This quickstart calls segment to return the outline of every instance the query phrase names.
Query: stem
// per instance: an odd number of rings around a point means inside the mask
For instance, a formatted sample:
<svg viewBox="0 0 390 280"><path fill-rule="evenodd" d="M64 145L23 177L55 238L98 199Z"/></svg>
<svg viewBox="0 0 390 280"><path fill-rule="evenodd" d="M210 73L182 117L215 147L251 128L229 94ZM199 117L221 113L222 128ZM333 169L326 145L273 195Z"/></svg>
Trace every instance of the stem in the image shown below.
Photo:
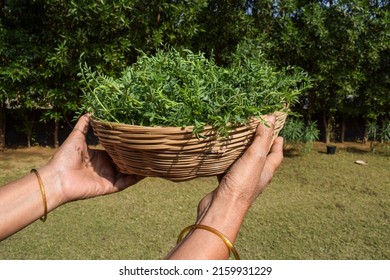
<svg viewBox="0 0 390 280"><path fill-rule="evenodd" d="M103 104L100 100L94 90L93 93L96 99L99 104L103 109L115 122L119 123L121 122L117 120L111 113Z"/></svg>
<svg viewBox="0 0 390 280"><path fill-rule="evenodd" d="M89 82L86 82L88 88L93 94L95 98L99 104L108 115L116 122L120 123L111 113L103 104L98 97L94 89L92 89ZM80 67L81 69L81 74L84 81L87 81L86 77L84 73L84 71L82 67ZM92 78L98 85L99 83L99 82L92 74ZM88 68L87 70L89 70Z"/></svg>

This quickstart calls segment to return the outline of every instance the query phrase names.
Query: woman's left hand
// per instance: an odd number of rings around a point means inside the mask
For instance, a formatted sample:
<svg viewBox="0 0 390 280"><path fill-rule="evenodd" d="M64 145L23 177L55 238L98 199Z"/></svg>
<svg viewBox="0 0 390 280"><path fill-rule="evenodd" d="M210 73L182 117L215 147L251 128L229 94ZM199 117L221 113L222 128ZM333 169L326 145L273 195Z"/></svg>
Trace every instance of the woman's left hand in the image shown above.
<svg viewBox="0 0 390 280"><path fill-rule="evenodd" d="M52 168L57 171L61 180L61 189L63 196L63 203L75 200L90 198L120 191L130 186L135 184L145 177L134 175L126 175L118 172L110 157L104 150L93 149L89 149L86 142L86 136L89 128L90 120L90 115L83 115L78 121L70 135L54 155L48 164Z"/></svg>

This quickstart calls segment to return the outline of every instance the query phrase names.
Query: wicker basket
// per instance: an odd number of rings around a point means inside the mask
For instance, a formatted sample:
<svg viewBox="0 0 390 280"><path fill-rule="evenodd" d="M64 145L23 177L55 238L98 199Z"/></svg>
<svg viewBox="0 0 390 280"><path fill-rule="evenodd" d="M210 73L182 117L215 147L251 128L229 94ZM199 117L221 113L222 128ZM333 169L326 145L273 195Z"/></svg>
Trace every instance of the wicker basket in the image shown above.
<svg viewBox="0 0 390 280"><path fill-rule="evenodd" d="M206 138L198 138L192 133L193 127L149 127L103 122L93 119L92 126L95 134L116 165L119 171L126 174L135 174L153 177L161 177L177 182L200 177L212 176L224 173L246 149L252 141L254 132L260 120L253 120L248 125L235 128L227 138L221 138L213 127L206 127L202 133ZM284 124L287 114L282 112L277 112L274 138L278 135Z"/></svg>

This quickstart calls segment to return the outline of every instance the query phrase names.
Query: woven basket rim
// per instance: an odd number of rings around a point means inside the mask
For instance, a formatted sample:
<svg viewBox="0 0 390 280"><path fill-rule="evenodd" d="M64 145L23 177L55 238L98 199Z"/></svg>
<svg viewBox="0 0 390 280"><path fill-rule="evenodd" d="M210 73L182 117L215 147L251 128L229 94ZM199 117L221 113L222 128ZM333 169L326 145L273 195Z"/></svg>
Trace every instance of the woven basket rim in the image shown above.
<svg viewBox="0 0 390 280"><path fill-rule="evenodd" d="M102 120L91 115L91 119L94 123L99 124L117 129L120 129L121 126L127 129L131 127L131 129L138 130L152 130L156 131L161 130L166 131L168 130L177 131L181 133L186 132L190 132L192 133L195 127L194 125L180 126L163 126L159 125L153 126L148 126L133 124L122 123ZM263 116L256 117L250 117L246 123L238 123L234 125L229 124L226 126L233 129L238 129L256 124L263 120ZM202 132L204 132L212 130L216 130L215 126L209 125L204 125ZM287 112L283 111L278 111L273 114L287 114Z"/></svg>

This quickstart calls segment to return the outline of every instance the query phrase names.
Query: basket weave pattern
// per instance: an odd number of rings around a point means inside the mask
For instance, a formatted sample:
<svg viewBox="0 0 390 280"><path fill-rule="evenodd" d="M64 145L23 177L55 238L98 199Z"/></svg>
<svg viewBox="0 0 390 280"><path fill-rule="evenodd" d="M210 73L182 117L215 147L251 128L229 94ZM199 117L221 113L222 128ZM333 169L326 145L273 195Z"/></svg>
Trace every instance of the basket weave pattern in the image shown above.
<svg viewBox="0 0 390 280"><path fill-rule="evenodd" d="M242 155L252 141L255 130L261 119L252 120L247 126L240 126L231 131L228 137L221 138L213 127L206 127L201 134L206 137L198 138L192 133L193 127L150 127L104 122L92 119L92 127L100 142L112 159L120 172L127 174L135 174L153 177L160 177L177 182L196 178L217 175L226 172L238 157ZM274 132L274 139L277 137L285 122L287 114L282 112L276 112L276 122Z"/></svg>

